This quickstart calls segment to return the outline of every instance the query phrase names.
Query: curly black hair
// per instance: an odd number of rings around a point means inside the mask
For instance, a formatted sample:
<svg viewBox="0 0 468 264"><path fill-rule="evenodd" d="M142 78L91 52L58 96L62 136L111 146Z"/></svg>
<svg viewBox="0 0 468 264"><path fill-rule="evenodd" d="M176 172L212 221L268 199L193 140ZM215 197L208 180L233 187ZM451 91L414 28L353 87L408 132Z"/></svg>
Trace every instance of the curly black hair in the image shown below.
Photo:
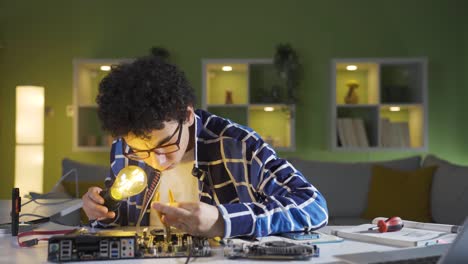
<svg viewBox="0 0 468 264"><path fill-rule="evenodd" d="M164 121L184 121L188 116L187 106L193 106L195 99L194 91L182 71L176 66L167 62L164 58L157 56L142 57L131 63L126 63L115 66L107 76L100 82L98 95L96 99L98 106L98 114L104 130L109 132L115 137L124 136L131 132L137 136L147 138L152 130L164 129Z"/></svg>

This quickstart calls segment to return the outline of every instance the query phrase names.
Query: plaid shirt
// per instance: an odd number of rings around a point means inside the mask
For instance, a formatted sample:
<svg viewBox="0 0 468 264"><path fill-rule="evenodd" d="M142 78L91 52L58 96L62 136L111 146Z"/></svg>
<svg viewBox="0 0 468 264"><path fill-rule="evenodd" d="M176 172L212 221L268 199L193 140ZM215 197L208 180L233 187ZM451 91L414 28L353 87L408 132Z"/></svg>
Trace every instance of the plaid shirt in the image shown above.
<svg viewBox="0 0 468 264"><path fill-rule="evenodd" d="M259 237L277 233L296 231L307 229L314 230L326 225L328 221L328 212L326 202L321 193L305 179L303 175L288 162L277 157L275 151L253 130L202 110L195 110L196 120L195 124L196 136L194 174L199 180L200 201L206 203L217 206L225 222L225 237L232 237L245 235ZM110 225L135 225L143 206L151 201L157 187L159 175L154 169L142 162L127 159L123 154L124 148L129 148L123 140L119 139L113 142L111 153L111 172L105 183L106 187L110 187L119 171L127 165L138 165L147 172L149 185L145 192L129 198L122 202L114 222ZM142 216L141 225L149 225L149 207ZM102 223L97 223L103 226L108 226Z"/></svg>

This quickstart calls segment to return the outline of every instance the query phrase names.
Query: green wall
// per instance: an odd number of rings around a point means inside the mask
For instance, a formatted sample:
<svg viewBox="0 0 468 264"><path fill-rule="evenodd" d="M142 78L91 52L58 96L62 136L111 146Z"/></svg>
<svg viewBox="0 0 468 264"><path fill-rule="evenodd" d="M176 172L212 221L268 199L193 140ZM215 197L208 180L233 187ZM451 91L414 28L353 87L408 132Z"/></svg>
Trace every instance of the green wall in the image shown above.
<svg viewBox="0 0 468 264"><path fill-rule="evenodd" d="M302 0L288 2L272 0L219 2L214 0L188 1L167 1L145 0L132 2L120 0L82 1L46 0L42 1L0 0L0 40L4 47L0 49L0 148L1 175L0 198L8 197L13 184L14 166L14 132L15 86L22 84L33 84L46 86L46 105L55 109L55 115L45 119L45 191L49 190L60 176L60 161L65 157L100 164L108 164L108 153L72 152L72 118L66 116L66 106L72 104L72 58L129 58L146 54L149 48L155 45L167 47L173 53L174 61L182 67L200 95L202 58L264 58L273 56L275 45L289 41L296 49L304 67L304 78L298 95L296 131L298 151L284 155L323 160L369 160L408 156L411 152L343 153L330 152L328 148L329 66L330 58L363 57L412 57L427 56L429 60L429 134L430 138L429 151L456 162L467 163L468 159L468 124L466 116L468 92L467 68L468 60L466 26L468 21L462 10L468 10L468 1L458 0L437 1L415 0L376 1Z"/></svg>

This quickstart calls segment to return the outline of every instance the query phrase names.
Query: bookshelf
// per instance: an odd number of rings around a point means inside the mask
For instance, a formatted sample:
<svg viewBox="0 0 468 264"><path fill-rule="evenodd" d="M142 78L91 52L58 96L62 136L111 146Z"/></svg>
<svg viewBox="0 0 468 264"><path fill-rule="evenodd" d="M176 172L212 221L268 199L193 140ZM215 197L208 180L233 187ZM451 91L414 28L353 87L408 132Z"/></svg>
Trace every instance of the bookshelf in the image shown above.
<svg viewBox="0 0 468 264"><path fill-rule="evenodd" d="M202 108L214 114L231 120L242 125L248 126L255 130L263 139L277 150L282 151L291 151L295 149L295 121L294 117L295 105L289 102L284 82L278 75L271 59L202 59Z"/></svg>
<svg viewBox="0 0 468 264"><path fill-rule="evenodd" d="M131 61L128 59L73 59L73 99L74 103L73 128L73 151L109 151L113 138L109 135L102 131L100 122L97 113L97 105L95 101L97 95L100 81L108 74L111 65L115 65L124 62Z"/></svg>
<svg viewBox="0 0 468 264"><path fill-rule="evenodd" d="M330 143L332 150L367 151L371 150L420 151L426 151L428 143L427 125L427 60L423 58L354 58L350 59L332 59L331 64L331 93Z"/></svg>

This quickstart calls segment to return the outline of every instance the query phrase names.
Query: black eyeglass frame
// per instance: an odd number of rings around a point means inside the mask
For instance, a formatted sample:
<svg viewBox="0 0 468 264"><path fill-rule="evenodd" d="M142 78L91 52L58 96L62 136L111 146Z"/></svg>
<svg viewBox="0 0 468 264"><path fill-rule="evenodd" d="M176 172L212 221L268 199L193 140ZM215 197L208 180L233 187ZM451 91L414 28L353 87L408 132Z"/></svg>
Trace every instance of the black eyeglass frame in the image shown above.
<svg viewBox="0 0 468 264"><path fill-rule="evenodd" d="M140 150L136 151L132 149L132 152L128 153L123 153L123 155L127 158L134 160L143 160L149 157L150 157L151 153L154 153L158 155L165 155L169 154L174 153L180 150L180 146L179 146L181 139L183 129L182 124L183 126L183 121L179 121L178 125L176 129L171 136L170 135L169 141L173 138L176 133L178 132L177 140L176 142L165 145L157 146L153 148L146 150ZM177 148L169 151L160 151L162 150L174 146ZM145 153L147 154L145 156L139 155L137 154L142 154ZM133 157L132 154L136 154ZM130 149L132 148L129 145Z"/></svg>

